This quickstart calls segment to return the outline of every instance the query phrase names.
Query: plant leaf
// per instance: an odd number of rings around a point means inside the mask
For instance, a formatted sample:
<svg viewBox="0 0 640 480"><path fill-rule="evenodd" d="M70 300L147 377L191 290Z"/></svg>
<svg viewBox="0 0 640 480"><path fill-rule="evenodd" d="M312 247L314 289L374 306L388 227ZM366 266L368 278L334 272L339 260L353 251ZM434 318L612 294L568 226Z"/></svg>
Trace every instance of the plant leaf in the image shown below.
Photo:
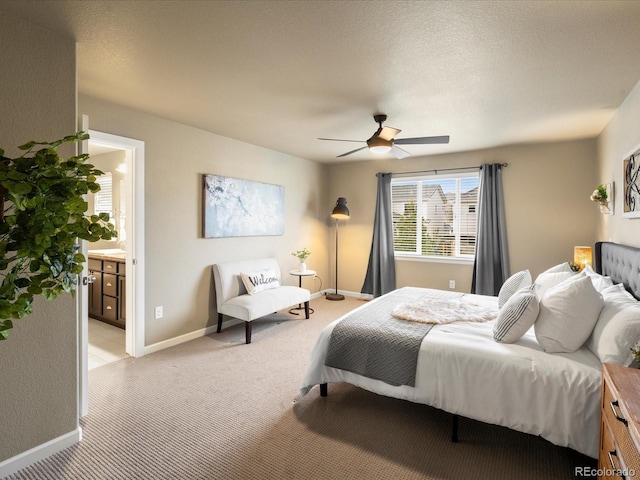
<svg viewBox="0 0 640 480"><path fill-rule="evenodd" d="M51 300L63 292L75 293L75 289L86 258L79 251L78 238L91 240L110 239L115 236L114 226L108 223L109 217L96 216L90 219L85 216L88 204L83 197L88 191L98 191L101 187L94 181L102 172L86 162L90 156L83 154L64 159L58 155L57 148L64 143L72 143L89 139L89 134L81 131L52 142L31 141L18 148L27 152L14 159L4 157L5 150L0 149L0 184L6 189L4 222L0 222L0 276L5 276L0 283L0 339L6 339L13 324L10 319L22 318L32 312L33 295L40 295Z"/></svg>

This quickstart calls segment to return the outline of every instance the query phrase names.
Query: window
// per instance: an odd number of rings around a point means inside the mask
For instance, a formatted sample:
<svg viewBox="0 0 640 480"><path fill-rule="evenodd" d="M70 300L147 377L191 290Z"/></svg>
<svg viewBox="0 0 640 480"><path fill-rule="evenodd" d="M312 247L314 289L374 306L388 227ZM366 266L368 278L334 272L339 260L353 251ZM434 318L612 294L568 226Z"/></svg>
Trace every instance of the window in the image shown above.
<svg viewBox="0 0 640 480"><path fill-rule="evenodd" d="M113 224L117 231L116 217L113 202L113 178L111 172L107 172L96 178L96 183L100 185L101 189L94 194L94 214L106 213L110 215L109 223Z"/></svg>
<svg viewBox="0 0 640 480"><path fill-rule="evenodd" d="M111 172L107 172L96 179L96 183L101 187L99 191L94 194L94 213L97 215L101 213L107 213L111 216L113 216L113 209L112 200L113 196L112 187L112 176Z"/></svg>
<svg viewBox="0 0 640 480"><path fill-rule="evenodd" d="M473 259L475 252L477 217L476 211L479 180L478 172L469 174L441 175L393 179L391 184L392 202L394 248L396 256L436 258L454 258Z"/></svg>

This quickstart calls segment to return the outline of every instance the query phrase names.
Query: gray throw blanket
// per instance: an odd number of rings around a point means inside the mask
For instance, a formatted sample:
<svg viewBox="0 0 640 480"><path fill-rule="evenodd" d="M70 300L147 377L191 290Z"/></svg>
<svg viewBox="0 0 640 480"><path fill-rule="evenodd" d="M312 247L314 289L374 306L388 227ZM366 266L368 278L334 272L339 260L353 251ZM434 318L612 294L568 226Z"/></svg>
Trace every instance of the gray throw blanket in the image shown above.
<svg viewBox="0 0 640 480"><path fill-rule="evenodd" d="M404 385L415 386L415 376L419 349L423 339L432 328L433 324L410 322L394 318L391 313L398 304L404 302L416 302L433 297L425 293L424 289L414 289L410 288L395 291L379 299L373 304L349 315L335 325L330 338L325 364L327 366L348 371L396 386ZM448 299L462 294L448 294Z"/></svg>

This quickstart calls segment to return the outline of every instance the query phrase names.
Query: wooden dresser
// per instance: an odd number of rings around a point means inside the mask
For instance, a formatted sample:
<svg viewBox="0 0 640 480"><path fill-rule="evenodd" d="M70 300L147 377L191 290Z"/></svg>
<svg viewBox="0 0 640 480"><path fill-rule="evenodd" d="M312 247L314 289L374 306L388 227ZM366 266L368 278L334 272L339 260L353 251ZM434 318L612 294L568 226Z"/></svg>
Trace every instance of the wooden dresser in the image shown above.
<svg viewBox="0 0 640 480"><path fill-rule="evenodd" d="M598 464L598 478L605 479L623 479L640 478L640 370L608 364L603 365L600 438L600 446Z"/></svg>
<svg viewBox="0 0 640 480"><path fill-rule="evenodd" d="M106 322L125 329L126 317L126 268L125 260L116 257L100 256L92 256L90 252L88 263L89 274L95 277L95 282L89 285L89 303L88 308L90 317Z"/></svg>

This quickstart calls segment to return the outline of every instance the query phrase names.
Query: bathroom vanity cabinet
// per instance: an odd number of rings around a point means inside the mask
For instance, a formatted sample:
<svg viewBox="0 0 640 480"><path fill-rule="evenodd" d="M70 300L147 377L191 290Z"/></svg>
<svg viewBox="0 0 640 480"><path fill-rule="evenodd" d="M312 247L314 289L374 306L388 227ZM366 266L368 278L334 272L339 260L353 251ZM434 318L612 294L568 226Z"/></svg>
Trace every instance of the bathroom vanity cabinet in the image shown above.
<svg viewBox="0 0 640 480"><path fill-rule="evenodd" d="M95 281L89 285L89 303L88 308L90 317L112 324L121 328L125 328L126 314L126 264L124 258L112 257L101 255L93 255L89 253L88 267L90 275L95 276Z"/></svg>

